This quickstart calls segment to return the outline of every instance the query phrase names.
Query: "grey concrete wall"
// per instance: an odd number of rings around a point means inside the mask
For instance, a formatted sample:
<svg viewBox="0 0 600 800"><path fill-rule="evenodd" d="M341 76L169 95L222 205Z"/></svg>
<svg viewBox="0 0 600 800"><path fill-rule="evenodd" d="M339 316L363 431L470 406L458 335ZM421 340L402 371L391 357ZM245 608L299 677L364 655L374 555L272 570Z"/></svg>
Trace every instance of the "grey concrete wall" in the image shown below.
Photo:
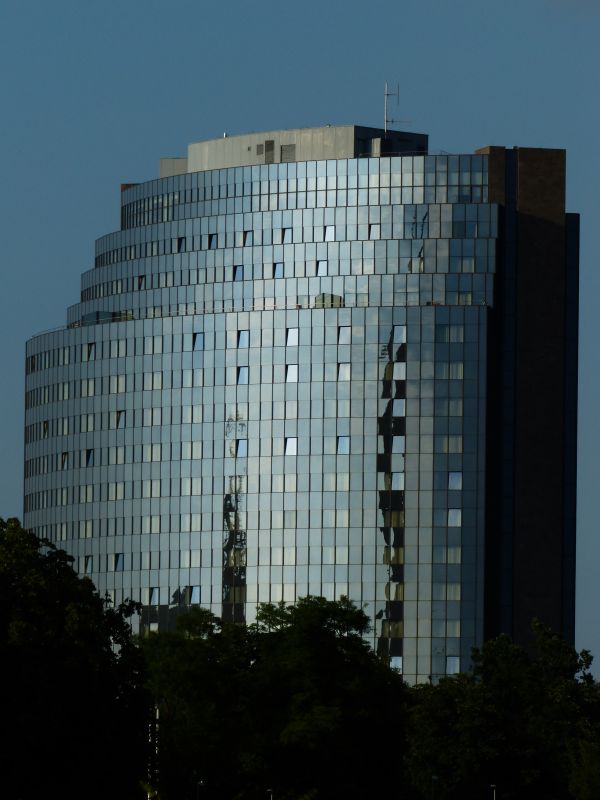
<svg viewBox="0 0 600 800"><path fill-rule="evenodd" d="M283 145L296 145L294 161L354 158L355 134L355 125L329 126L319 128L280 130L248 134L192 143L188 146L188 171L192 172L246 165L265 164L265 142L270 140L274 142L273 163L281 163L281 149ZM258 153L256 148L262 144L263 153Z"/></svg>
<svg viewBox="0 0 600 800"><path fill-rule="evenodd" d="M159 177L164 178L185 173L188 171L188 161L186 157L166 157L160 159Z"/></svg>

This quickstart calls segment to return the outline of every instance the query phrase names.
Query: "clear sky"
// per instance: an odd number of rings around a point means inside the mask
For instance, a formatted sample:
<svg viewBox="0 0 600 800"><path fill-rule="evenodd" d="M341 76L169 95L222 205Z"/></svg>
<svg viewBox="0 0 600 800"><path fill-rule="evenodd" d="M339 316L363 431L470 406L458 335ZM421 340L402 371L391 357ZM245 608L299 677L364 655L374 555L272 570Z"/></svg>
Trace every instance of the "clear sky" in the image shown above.
<svg viewBox="0 0 600 800"><path fill-rule="evenodd" d="M0 516L22 516L24 345L31 334L66 324L66 306L78 301L80 273L93 265L94 239L119 227L119 184L156 178L160 156L184 155L189 141L260 130L348 123L382 126L384 80L400 86L400 108L390 107L393 117L410 120L407 129L430 134L431 151L468 152L485 144L560 147L568 149L567 209L582 213L580 359L577 644L597 654L596 674L600 673L600 545L598 523L600 424L600 373L598 369L600 274L593 242L600 223L599 69L600 0L369 0L243 1L173 0L2 0L0 7L0 251L1 274L0 355L4 376L0 399Z"/></svg>

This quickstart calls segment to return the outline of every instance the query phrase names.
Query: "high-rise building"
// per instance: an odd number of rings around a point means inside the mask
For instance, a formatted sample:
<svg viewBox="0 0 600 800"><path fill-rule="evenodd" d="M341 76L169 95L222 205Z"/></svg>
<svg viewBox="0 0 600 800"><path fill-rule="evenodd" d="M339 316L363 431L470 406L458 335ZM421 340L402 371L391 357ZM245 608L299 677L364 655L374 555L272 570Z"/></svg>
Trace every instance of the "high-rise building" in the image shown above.
<svg viewBox="0 0 600 800"><path fill-rule="evenodd" d="M83 274L80 302L68 309L67 327L30 339L26 357L25 524L73 554L77 568L117 601L129 597L142 602L141 627L169 626L182 608L201 603L229 621L251 621L259 602L292 601L302 595L348 596L364 607L373 624L372 645L414 682L466 669L472 646L503 630L525 642L533 615L573 639L577 375L578 217L564 211L565 153L558 150L486 148L469 155L427 155L427 136L353 126L330 127L226 137L189 145L187 158L162 159L159 179L121 186L121 229L98 240L94 267Z"/></svg>

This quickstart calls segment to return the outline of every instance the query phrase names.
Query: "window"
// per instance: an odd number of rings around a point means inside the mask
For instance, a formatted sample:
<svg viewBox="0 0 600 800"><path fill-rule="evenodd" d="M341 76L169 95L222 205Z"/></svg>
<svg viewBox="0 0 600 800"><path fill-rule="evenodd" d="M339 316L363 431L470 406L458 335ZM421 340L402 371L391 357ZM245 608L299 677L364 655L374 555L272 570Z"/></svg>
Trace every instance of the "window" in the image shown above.
<svg viewBox="0 0 600 800"><path fill-rule="evenodd" d="M114 375L110 376L109 383L109 394L124 393L126 390L126 375Z"/></svg>
<svg viewBox="0 0 600 800"><path fill-rule="evenodd" d="M450 398L447 403L446 413L450 416L462 416L463 412L463 402L462 398Z"/></svg>
<svg viewBox="0 0 600 800"><path fill-rule="evenodd" d="M238 266L234 266L234 278L233 276L234 281L242 281L244 278L244 269L243 265L236 265Z"/></svg>
<svg viewBox="0 0 600 800"><path fill-rule="evenodd" d="M284 266L282 262L278 262L273 264L273 271L272 278L284 278L284 271L283 266Z"/></svg>
<svg viewBox="0 0 600 800"><path fill-rule="evenodd" d="M335 226L331 225L327 225L324 229L324 241L335 241Z"/></svg>
<svg viewBox="0 0 600 800"><path fill-rule="evenodd" d="M66 470L64 469L68 469L68 452L62 452L61 457L61 469Z"/></svg>
<svg viewBox="0 0 600 800"><path fill-rule="evenodd" d="M246 366L242 366L237 368L237 384L240 385L244 384L248 384L249 368Z"/></svg>
<svg viewBox="0 0 600 800"><path fill-rule="evenodd" d="M464 326L460 325L449 325L449 338L450 342L464 342Z"/></svg>
<svg viewBox="0 0 600 800"><path fill-rule="evenodd" d="M464 372L463 366L463 362L450 362L449 367L449 378L454 379L462 379Z"/></svg>
<svg viewBox="0 0 600 800"><path fill-rule="evenodd" d="M350 436L337 436L337 449L336 451L338 455L343 454L349 454L350 450Z"/></svg>
<svg viewBox="0 0 600 800"><path fill-rule="evenodd" d="M84 558L84 574L89 576L93 570L93 555L86 555Z"/></svg>
<svg viewBox="0 0 600 800"><path fill-rule="evenodd" d="M162 445L158 444L144 444L142 451L142 461L160 461L162 452Z"/></svg>
<svg viewBox="0 0 600 800"><path fill-rule="evenodd" d="M298 364L290 364L286 366L286 382L298 382Z"/></svg>
<svg viewBox="0 0 600 800"><path fill-rule="evenodd" d="M208 249L213 250L217 248L217 234L213 233L208 235Z"/></svg>
<svg viewBox="0 0 600 800"><path fill-rule="evenodd" d="M404 490L404 473L391 473L391 489L394 491L400 490Z"/></svg>
<svg viewBox="0 0 600 800"><path fill-rule="evenodd" d="M161 496L161 483L160 479L155 479L153 480L144 480L142 483L142 496L145 498L156 498ZM117 495L116 499L123 499ZM117 489L120 484L116 483Z"/></svg>
<svg viewBox="0 0 600 800"><path fill-rule="evenodd" d="M126 355L126 339L122 339L118 340L110 340L110 357L122 357Z"/></svg>
<svg viewBox="0 0 600 800"><path fill-rule="evenodd" d="M203 350L204 344L204 337L203 333L198 332L193 334L193 351L199 351Z"/></svg>
<svg viewBox="0 0 600 800"><path fill-rule="evenodd" d="M249 347L249 330L239 330L237 338L237 348L245 348Z"/></svg>
<svg viewBox="0 0 600 800"><path fill-rule="evenodd" d="M162 372L156 372L152 373L145 373L144 375L143 386L144 390L153 390L162 389Z"/></svg>
<svg viewBox="0 0 600 800"><path fill-rule="evenodd" d="M162 407L156 407L151 409L143 409L144 413L144 425L158 425L162 424Z"/></svg>
<svg viewBox="0 0 600 800"><path fill-rule="evenodd" d="M285 455L297 455L297 437L285 437L285 447L284 451Z"/></svg>
<svg viewBox="0 0 600 800"><path fill-rule="evenodd" d="M394 399L392 405L392 415L395 417L405 417L405 405L406 401L403 399Z"/></svg>
<svg viewBox="0 0 600 800"><path fill-rule="evenodd" d="M338 326L338 345L343 345L350 344L351 340L351 326Z"/></svg>
<svg viewBox="0 0 600 800"><path fill-rule="evenodd" d="M405 436L392 436L392 453L398 453L400 454L405 453Z"/></svg>
<svg viewBox="0 0 600 800"><path fill-rule="evenodd" d="M449 601L460 601L461 597L461 583L448 583L446 589L446 599Z"/></svg>
<svg viewBox="0 0 600 800"><path fill-rule="evenodd" d="M346 381L350 380L350 363L338 363L337 380L339 381Z"/></svg>
<svg viewBox="0 0 600 800"><path fill-rule="evenodd" d="M235 453L236 457L247 457L247 439L237 439L236 444Z"/></svg>
<svg viewBox="0 0 600 800"><path fill-rule="evenodd" d="M393 380L406 380L406 362L394 362L393 369Z"/></svg>
<svg viewBox="0 0 600 800"><path fill-rule="evenodd" d="M448 509L448 527L460 527L462 523L462 513L461 509Z"/></svg>
<svg viewBox="0 0 600 800"><path fill-rule="evenodd" d="M380 239L380 224L369 224L369 240L375 240Z"/></svg>
<svg viewBox="0 0 600 800"><path fill-rule="evenodd" d="M85 463L86 467L89 467L94 465L94 450L92 449L87 449L85 452Z"/></svg>
<svg viewBox="0 0 600 800"><path fill-rule="evenodd" d="M125 486L124 482L120 481L121 482L112 482L108 484L108 499L112 501L115 500L123 500L125 493Z"/></svg>
<svg viewBox="0 0 600 800"><path fill-rule="evenodd" d="M88 378L81 381L81 397L89 397L94 396L95 390L95 378Z"/></svg>
<svg viewBox="0 0 600 800"><path fill-rule="evenodd" d="M462 490L462 472L449 472L448 477L448 490Z"/></svg>
<svg viewBox="0 0 600 800"><path fill-rule="evenodd" d="M88 485L79 485L79 502L84 503L93 502L94 496L94 487L93 483Z"/></svg>
<svg viewBox="0 0 600 800"><path fill-rule="evenodd" d="M460 656L446 656L446 675L452 675L460 673Z"/></svg>
<svg viewBox="0 0 600 800"><path fill-rule="evenodd" d="M402 344L406 343L406 326L402 325L395 325L393 329L393 344Z"/></svg>
<svg viewBox="0 0 600 800"><path fill-rule="evenodd" d="M299 328L288 328L286 334L286 346L297 346L299 338Z"/></svg>
<svg viewBox="0 0 600 800"><path fill-rule="evenodd" d="M460 325L451 325L437 324L435 332L437 342L450 342L455 343L464 341L464 326Z"/></svg>
<svg viewBox="0 0 600 800"><path fill-rule="evenodd" d="M253 244L253 231L251 230L247 230L243 232L243 246L252 246Z"/></svg>
<svg viewBox="0 0 600 800"><path fill-rule="evenodd" d="M149 605L155 606L159 605L159 587L151 587L149 590Z"/></svg>
<svg viewBox="0 0 600 800"><path fill-rule="evenodd" d="M292 243L292 229L290 228L283 228L282 231L282 242L283 244L287 244Z"/></svg>
<svg viewBox="0 0 600 800"><path fill-rule="evenodd" d="M124 567L124 553L115 553L113 557L113 568L115 572L123 571Z"/></svg>
<svg viewBox="0 0 600 800"><path fill-rule="evenodd" d="M317 276L327 276L328 272L328 262L325 260L318 260L317 263Z"/></svg>

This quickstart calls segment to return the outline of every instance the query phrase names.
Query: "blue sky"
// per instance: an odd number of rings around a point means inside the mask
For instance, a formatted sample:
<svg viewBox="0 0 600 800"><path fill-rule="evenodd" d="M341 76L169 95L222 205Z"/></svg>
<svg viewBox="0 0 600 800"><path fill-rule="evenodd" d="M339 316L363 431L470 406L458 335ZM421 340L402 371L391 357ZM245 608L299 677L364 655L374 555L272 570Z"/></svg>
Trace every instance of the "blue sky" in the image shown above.
<svg viewBox="0 0 600 800"><path fill-rule="evenodd" d="M4 0L0 6L0 209L1 273L0 354L4 377L0 400L0 516L22 516L24 342L31 334L65 324L65 307L78 299L80 273L92 266L95 238L119 227L119 183L155 178L160 156L184 154L189 141L250 131L340 123L383 124L383 81L400 85L400 108L391 107L392 116L410 120L409 130L429 133L431 151L469 152L486 144L559 147L568 149L567 208L582 213L580 368L577 643L600 656L600 626L596 620L600 601L598 515L594 502L600 487L596 464L600 441L600 373L598 369L600 278L593 242L600 216L598 131L600 127L600 106L598 102L600 0L478 0L371 1L333 0L273 1L132 0Z"/></svg>

